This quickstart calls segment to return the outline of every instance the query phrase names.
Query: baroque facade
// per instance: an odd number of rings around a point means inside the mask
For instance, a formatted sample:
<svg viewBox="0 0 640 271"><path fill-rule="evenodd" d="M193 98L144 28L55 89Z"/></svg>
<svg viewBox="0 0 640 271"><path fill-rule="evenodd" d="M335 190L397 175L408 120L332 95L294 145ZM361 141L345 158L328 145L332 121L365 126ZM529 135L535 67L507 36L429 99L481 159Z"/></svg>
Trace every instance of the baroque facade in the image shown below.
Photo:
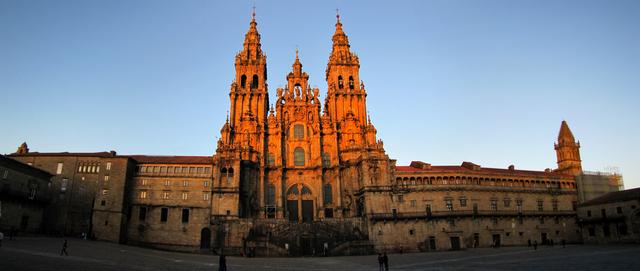
<svg viewBox="0 0 640 271"><path fill-rule="evenodd" d="M262 50L256 20L252 19L241 50L235 57L235 77L229 90L230 108L213 156L164 156L118 155L114 152L92 153L35 153L21 148L10 157L53 173L61 163L64 169L53 175L54 191L70 196L59 197L64 215L50 230L72 234L87 232L98 239L180 250L212 249L217 252L242 253L253 251L261 255L357 254L378 251L420 251L458 249L481 246L522 245L532 241L545 244L548 240L580 242L581 234L576 223L577 192L576 179L582 172L578 143L566 123L562 122L555 149L559 168L540 171L488 168L468 162L453 166L437 166L417 161L408 166L396 166L395 160L389 158L369 116L366 105L367 90L359 75L359 59L352 51L338 16L332 40L333 44L326 70L327 93L322 103L319 88L311 88L297 53L284 87L276 90L275 104L271 104L267 87L267 59Z"/></svg>

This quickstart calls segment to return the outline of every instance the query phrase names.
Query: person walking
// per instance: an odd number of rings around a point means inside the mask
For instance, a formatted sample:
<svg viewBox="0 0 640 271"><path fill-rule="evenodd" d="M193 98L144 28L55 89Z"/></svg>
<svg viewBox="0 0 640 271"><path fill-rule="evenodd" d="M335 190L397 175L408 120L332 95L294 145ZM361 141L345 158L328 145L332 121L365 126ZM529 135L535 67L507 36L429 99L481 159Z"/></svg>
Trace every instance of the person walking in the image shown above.
<svg viewBox="0 0 640 271"><path fill-rule="evenodd" d="M378 253L378 257L377 260L378 258L379 267L379 271L384 271L384 263L383 258L381 253Z"/></svg>
<svg viewBox="0 0 640 271"><path fill-rule="evenodd" d="M225 271L227 270L226 263L226 258L224 254L222 253L219 258L219 271Z"/></svg>
<svg viewBox="0 0 640 271"><path fill-rule="evenodd" d="M385 271L388 271L389 270L388 257L385 251L383 254L383 259L384 267Z"/></svg>
<svg viewBox="0 0 640 271"><path fill-rule="evenodd" d="M64 253L65 256L68 256L67 248L68 246L68 242L66 238L63 243L62 248L60 253L61 257Z"/></svg>
<svg viewBox="0 0 640 271"><path fill-rule="evenodd" d="M537 240L534 240L533 246L535 251L536 249L537 251Z"/></svg>

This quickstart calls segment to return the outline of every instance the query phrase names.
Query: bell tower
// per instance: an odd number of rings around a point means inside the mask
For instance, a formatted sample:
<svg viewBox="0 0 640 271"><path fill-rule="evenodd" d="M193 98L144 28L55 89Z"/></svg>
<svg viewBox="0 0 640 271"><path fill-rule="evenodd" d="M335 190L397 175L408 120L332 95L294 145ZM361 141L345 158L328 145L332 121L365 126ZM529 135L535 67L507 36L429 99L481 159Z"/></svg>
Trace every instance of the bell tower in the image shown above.
<svg viewBox="0 0 640 271"><path fill-rule="evenodd" d="M557 142L554 146L557 154L558 171L568 174L576 176L582 173L581 159L579 150L580 146L580 143L575 141L575 139L566 121L562 121L559 133Z"/></svg>
<svg viewBox="0 0 640 271"><path fill-rule="evenodd" d="M339 124L347 119L354 120L361 126L367 125L366 96L366 92L364 86L361 82L359 76L359 59L357 55L351 52L348 38L343 29L339 14L337 14L337 21L335 25L336 29L332 39L333 43L332 50L326 70L326 79L328 86L328 94L326 100L325 105L330 116L333 121Z"/></svg>
<svg viewBox="0 0 640 271"><path fill-rule="evenodd" d="M235 56L235 79L231 86L229 94L230 100L230 116L222 131L223 144L238 145L243 149L242 159L256 161L260 158L255 155L263 152L264 138L264 126L266 122L269 101L266 81L267 73L266 56L262 50L254 10L252 16L249 29L245 35L243 49Z"/></svg>

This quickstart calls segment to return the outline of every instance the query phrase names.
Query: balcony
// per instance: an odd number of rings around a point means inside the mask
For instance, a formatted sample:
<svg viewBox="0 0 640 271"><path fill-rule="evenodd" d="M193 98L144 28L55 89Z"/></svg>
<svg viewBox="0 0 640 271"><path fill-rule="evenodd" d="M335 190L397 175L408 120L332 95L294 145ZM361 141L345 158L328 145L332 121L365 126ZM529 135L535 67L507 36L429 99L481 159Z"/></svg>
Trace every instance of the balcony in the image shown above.
<svg viewBox="0 0 640 271"><path fill-rule="evenodd" d="M525 217L552 216L575 216L576 212L571 210L547 211L525 211L519 212L516 210L500 210L496 211L488 210L480 210L476 211L470 210L456 210L452 211L433 211L429 213L425 212L409 212L387 213L371 213L367 214L368 218L373 221L400 220L425 219L429 220L433 219L437 219L461 217L494 217L498 216L507 217L517 217L521 216Z"/></svg>

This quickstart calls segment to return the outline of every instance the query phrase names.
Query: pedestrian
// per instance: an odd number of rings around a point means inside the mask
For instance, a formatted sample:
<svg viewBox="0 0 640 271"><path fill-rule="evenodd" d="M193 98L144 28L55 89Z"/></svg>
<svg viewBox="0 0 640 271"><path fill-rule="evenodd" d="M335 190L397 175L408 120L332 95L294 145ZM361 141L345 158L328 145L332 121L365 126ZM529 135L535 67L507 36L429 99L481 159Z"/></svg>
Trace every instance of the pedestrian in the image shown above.
<svg viewBox="0 0 640 271"><path fill-rule="evenodd" d="M219 271L225 271L227 270L226 265L226 258L224 254L222 252L219 258Z"/></svg>
<svg viewBox="0 0 640 271"><path fill-rule="evenodd" d="M288 243L285 243L285 249L288 257L289 255L290 257L289 244Z"/></svg>
<svg viewBox="0 0 640 271"><path fill-rule="evenodd" d="M532 243L530 239L528 239L528 247L531 247L532 245Z"/></svg>
<svg viewBox="0 0 640 271"><path fill-rule="evenodd" d="M65 256L68 256L67 248L68 246L68 242L66 238L63 243L62 248L60 253L61 257L64 253Z"/></svg>
<svg viewBox="0 0 640 271"><path fill-rule="evenodd" d="M379 266L379 271L384 271L384 264L383 257L381 253L378 253L378 257L377 258Z"/></svg>
<svg viewBox="0 0 640 271"><path fill-rule="evenodd" d="M328 256L328 243L326 242L324 242L323 247L323 256L326 256L324 257Z"/></svg>
<svg viewBox="0 0 640 271"><path fill-rule="evenodd" d="M0 234L0 248L2 246L2 242L4 237L4 235L1 231Z"/></svg>
<svg viewBox="0 0 640 271"><path fill-rule="evenodd" d="M535 251L536 249L537 251L537 240L534 240L533 246Z"/></svg>
<svg viewBox="0 0 640 271"><path fill-rule="evenodd" d="M564 239L561 240L562 248L565 248L566 243Z"/></svg>
<svg viewBox="0 0 640 271"><path fill-rule="evenodd" d="M385 271L388 271L389 270L388 257L385 251L383 254L383 259L384 267Z"/></svg>

